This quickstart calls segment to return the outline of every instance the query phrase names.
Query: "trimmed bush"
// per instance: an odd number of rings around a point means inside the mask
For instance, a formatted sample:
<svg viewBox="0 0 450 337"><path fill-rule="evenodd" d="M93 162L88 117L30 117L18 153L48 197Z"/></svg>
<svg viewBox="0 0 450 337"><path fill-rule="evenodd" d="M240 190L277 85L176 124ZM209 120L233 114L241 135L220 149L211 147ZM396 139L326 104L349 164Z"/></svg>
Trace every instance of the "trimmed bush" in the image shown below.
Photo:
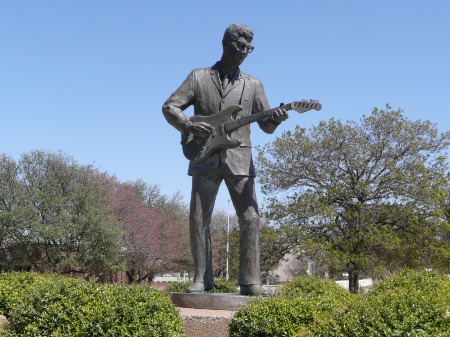
<svg viewBox="0 0 450 337"><path fill-rule="evenodd" d="M297 277L271 297L253 299L235 314L229 326L229 336L234 337L271 336L275 337L282 336L311 336L311 330L314 325L325 320L336 310L343 310L354 296L330 280L325 280L309 276Z"/></svg>
<svg viewBox="0 0 450 337"><path fill-rule="evenodd" d="M305 305L303 299L299 298L287 298L272 296L273 297L253 299L233 316L229 326L229 336L234 337L243 337L270 336L277 337L294 336L297 332L313 323L314 319L313 308L309 305Z"/></svg>
<svg viewBox="0 0 450 337"><path fill-rule="evenodd" d="M164 289L167 292L186 292L186 288L192 284L194 282L188 281L186 282L174 282L168 286Z"/></svg>
<svg viewBox="0 0 450 337"><path fill-rule="evenodd" d="M27 272L10 272L6 273L0 273L0 314L9 317L11 309L18 303L22 300L24 292L39 278L38 274L31 273Z"/></svg>
<svg viewBox="0 0 450 337"><path fill-rule="evenodd" d="M211 290L207 291L207 293L238 293L238 289L235 284L222 278L219 278L214 280L214 288ZM175 282L173 283L169 286L165 288L166 293L167 292L186 292L186 288L192 284L192 280L187 282Z"/></svg>
<svg viewBox="0 0 450 337"><path fill-rule="evenodd" d="M131 286L103 285L76 279L52 276L54 277L38 278L23 292L24 296L10 312L9 324L4 336L44 336L63 337L129 336L137 337L142 336L165 336L169 337L183 336L183 324L178 312L166 294L146 286L135 285Z"/></svg>
<svg viewBox="0 0 450 337"><path fill-rule="evenodd" d="M439 337L450 336L450 279L446 276L439 276L433 273L427 272L403 271L382 282L372 291L365 295L357 296L346 312L338 312L333 321L317 327L314 336L329 337L353 336L358 337L386 337L390 336Z"/></svg>
<svg viewBox="0 0 450 337"><path fill-rule="evenodd" d="M207 292L214 293L238 293L238 290L237 285L223 278L219 278L214 280L214 288Z"/></svg>
<svg viewBox="0 0 450 337"><path fill-rule="evenodd" d="M446 276L441 276L428 272L403 271L382 282L374 289L366 294L353 295L331 281L318 279L313 277L300 277L295 279L270 298L255 298L235 314L229 326L230 337L250 337L254 336L275 337L281 336L306 337L428 337L450 337L450 279Z"/></svg>
<svg viewBox="0 0 450 337"><path fill-rule="evenodd" d="M312 296L316 297L322 295L329 297L342 297L346 299L349 299L353 297L349 292L340 286L336 284L333 280L327 279L321 279L317 277L313 276L300 276L293 279L288 283L280 289L279 294L286 297L300 296L303 295L308 296Z"/></svg>

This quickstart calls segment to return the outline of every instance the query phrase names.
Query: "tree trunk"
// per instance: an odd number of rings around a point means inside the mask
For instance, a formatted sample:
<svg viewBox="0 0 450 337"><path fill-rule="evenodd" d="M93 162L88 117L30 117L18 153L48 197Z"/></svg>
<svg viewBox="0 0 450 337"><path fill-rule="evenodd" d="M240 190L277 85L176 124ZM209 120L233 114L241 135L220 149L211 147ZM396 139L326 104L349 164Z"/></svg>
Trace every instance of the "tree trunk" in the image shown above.
<svg viewBox="0 0 450 337"><path fill-rule="evenodd" d="M135 283L137 271L133 269L129 270L127 270L126 273L127 278L128 282L128 284L132 284Z"/></svg>
<svg viewBox="0 0 450 337"><path fill-rule="evenodd" d="M348 272L349 276L349 291L352 293L357 293L359 289L359 274L357 273L353 270L349 270Z"/></svg>

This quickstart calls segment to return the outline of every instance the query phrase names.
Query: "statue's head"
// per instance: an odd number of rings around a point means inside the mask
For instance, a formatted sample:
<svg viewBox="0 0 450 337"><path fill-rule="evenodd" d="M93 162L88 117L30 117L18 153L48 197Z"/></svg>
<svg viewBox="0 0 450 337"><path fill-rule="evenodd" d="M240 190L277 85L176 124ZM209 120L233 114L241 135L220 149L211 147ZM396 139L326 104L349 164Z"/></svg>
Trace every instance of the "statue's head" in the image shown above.
<svg viewBox="0 0 450 337"><path fill-rule="evenodd" d="M223 37L223 41L230 40L239 40L240 37L244 37L247 41L251 42L253 39L253 31L247 26L243 24L231 24L226 30Z"/></svg>
<svg viewBox="0 0 450 337"><path fill-rule="evenodd" d="M244 61L248 54L252 52L254 48L251 44L253 37L253 31L247 26L243 24L231 24L226 30L224 34L222 42L223 48L223 53L222 60L226 61L227 63L235 65L240 65Z"/></svg>

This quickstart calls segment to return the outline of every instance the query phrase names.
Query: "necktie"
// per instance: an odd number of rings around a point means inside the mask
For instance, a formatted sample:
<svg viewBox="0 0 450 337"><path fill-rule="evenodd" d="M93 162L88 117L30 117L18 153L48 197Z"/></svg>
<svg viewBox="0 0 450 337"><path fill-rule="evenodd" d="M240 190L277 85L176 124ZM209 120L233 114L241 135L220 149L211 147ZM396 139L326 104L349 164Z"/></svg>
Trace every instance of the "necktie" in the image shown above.
<svg viewBox="0 0 450 337"><path fill-rule="evenodd" d="M229 79L227 75L224 75L224 77L222 81L222 90L225 91L229 83Z"/></svg>

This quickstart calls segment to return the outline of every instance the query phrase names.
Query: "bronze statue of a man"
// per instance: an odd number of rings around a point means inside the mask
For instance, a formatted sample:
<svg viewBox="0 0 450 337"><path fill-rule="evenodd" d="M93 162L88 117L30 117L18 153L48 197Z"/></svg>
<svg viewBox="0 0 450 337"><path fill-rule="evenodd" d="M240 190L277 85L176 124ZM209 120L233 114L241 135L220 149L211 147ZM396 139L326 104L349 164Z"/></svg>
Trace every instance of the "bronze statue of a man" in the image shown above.
<svg viewBox="0 0 450 337"><path fill-rule="evenodd" d="M212 289L214 285L213 274L210 229L211 216L220 184L224 180L227 187L237 215L240 229L240 261L239 282L241 295L252 295L264 293L260 278L260 249L259 240L260 222L254 182L255 172L251 152L250 125L245 125L230 133L228 138L240 141L240 146L216 151L204 161L190 161L188 172L192 177L192 189L190 205L190 241L195 267L194 283L187 288L187 292L200 292ZM195 116L211 116L229 107L239 105L244 108L236 116L237 120L246 115L258 113L270 109L261 80L242 72L239 67L248 55L254 48L251 44L253 37L252 29L242 24L232 24L226 30L222 41L223 51L221 59L211 67L192 70L186 79L164 104L162 108L163 113L168 122L182 133L199 137L207 137L214 131L209 123L192 121L182 112L193 104ZM272 116L258 122L260 128L267 133L273 133L277 126L288 117L285 109L279 108L274 111Z"/></svg>

